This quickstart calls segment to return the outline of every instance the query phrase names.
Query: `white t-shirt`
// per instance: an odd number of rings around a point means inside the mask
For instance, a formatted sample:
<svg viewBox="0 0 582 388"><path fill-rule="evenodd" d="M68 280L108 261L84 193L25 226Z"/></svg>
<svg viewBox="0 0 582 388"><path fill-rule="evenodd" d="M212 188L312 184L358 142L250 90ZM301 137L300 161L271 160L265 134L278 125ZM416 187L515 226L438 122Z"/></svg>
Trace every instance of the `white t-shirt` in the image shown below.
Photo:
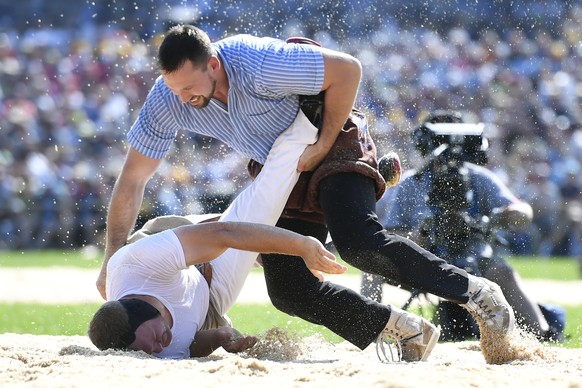
<svg viewBox="0 0 582 388"><path fill-rule="evenodd" d="M175 233L171 230L167 230L135 242L122 248L112 256L108 264L108 272L106 288L108 300L116 300L131 294L136 294L153 296L160 300L168 309L173 319L172 333L173 337L172 343L160 353L154 356L165 358L185 358L190 357L189 347L193 341L196 333L204 322L208 310L209 300L209 289L205 279L195 267L186 267L183 249ZM150 254L155 251L155 255Z"/></svg>

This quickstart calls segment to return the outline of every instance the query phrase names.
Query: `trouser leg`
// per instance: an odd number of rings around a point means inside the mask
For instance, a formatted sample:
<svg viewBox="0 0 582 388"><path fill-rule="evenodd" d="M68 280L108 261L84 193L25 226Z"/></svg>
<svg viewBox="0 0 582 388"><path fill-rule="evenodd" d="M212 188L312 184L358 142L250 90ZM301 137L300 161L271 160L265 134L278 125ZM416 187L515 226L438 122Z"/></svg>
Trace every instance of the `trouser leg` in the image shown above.
<svg viewBox="0 0 582 388"><path fill-rule="evenodd" d="M385 281L383 277L376 275L363 272L362 274L360 291L362 295L374 300L378 302L382 302L382 297L383 285Z"/></svg>
<svg viewBox="0 0 582 388"><path fill-rule="evenodd" d="M265 277L270 298L275 307L288 314L299 317L310 322L324 326L361 349L365 349L369 344L375 340L386 325L390 314L390 307L363 297L353 290L327 281L321 282L308 270L301 258L294 256L272 255L262 255ZM292 230L302 234L314 236L323 242L328 234L326 228L322 225L295 220L281 219L277 225L286 229Z"/></svg>
<svg viewBox="0 0 582 388"><path fill-rule="evenodd" d="M375 193L373 180L357 173L340 173L326 178L320 183L319 198L330 234L342 259L361 270L387 278L390 284L400 284L406 289L415 288L458 303L467 303L468 276L466 271L451 265L416 244L410 240L387 232L378 221L375 211Z"/></svg>
<svg viewBox="0 0 582 388"><path fill-rule="evenodd" d="M299 177L297 170L297 163L306 146L315 142L317 138L317 129L307 119L301 111L292 125L277 138L270 151L262 170L253 182L238 195L221 217L220 221L250 222L271 225L275 225L281 214L291 192ZM214 269L210 292L220 314L226 313L234 304L257 257L257 253L253 252L229 249L211 263Z"/></svg>

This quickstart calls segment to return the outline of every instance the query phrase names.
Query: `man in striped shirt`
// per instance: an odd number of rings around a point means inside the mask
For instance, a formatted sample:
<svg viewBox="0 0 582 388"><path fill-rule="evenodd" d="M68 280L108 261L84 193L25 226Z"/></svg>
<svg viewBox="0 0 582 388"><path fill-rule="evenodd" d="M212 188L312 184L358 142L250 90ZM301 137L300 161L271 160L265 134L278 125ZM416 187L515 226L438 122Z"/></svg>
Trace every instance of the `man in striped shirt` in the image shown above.
<svg viewBox="0 0 582 388"><path fill-rule="evenodd" d="M267 223L281 214L274 211L267 215L262 210L265 201L276 201L283 208L289 196L264 176L265 170L285 172L285 167L272 166L281 157L268 159L274 141L294 126L309 126L300 108L299 96L325 93L323 103L323 121L316 143L303 142L304 151L295 163L298 174L321 170L326 157L343 155L333 149L353 129L368 136L364 116L351 113L361 77L361 65L356 59L346 54L313 45L290 43L275 39L238 35L212 43L204 32L192 26L176 26L170 30L159 48L158 59L162 74L156 81L128 135L129 149L123 168L115 186L109 209L106 254L97 285L103 296L108 258L124 244L137 216L146 183L157 169L180 128L219 139L243 155L266 165L253 184L261 195L231 205L223 221L233 217L240 221ZM365 173L361 162L354 162L354 170L328 174L318 182L316 197L326 223L311 222L298 218L281 218L276 225L324 240L328 230L342 258L363 271L381 275L406 286L421 289L463 305L482 322L501 334L512 331L515 317L498 286L451 265L403 237L387 234L376 218L377 182ZM362 349L375 341L394 340L401 345L401 358L406 361L425 360L438 340L440 331L426 320L392 306L386 306L363 297L354 291L329 282L322 282L309 272L300 258L282 258L264 254L262 262L271 301L280 310L326 327ZM375 149L370 142L366 150Z"/></svg>

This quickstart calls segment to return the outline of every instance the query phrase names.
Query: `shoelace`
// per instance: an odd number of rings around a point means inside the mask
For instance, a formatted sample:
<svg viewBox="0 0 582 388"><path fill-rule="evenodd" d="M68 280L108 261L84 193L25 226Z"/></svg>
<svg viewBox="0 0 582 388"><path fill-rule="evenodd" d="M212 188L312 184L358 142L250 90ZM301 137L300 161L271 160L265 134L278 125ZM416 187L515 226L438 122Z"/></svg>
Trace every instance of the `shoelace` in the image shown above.
<svg viewBox="0 0 582 388"><path fill-rule="evenodd" d="M386 336L380 335L376 341L376 351L378 359L383 363L399 362L402 361L402 347L400 341L391 341L395 344L397 351L397 359L395 359L393 350L391 345L387 338L385 341ZM388 347L390 355L389 359L384 344L386 343Z"/></svg>
<svg viewBox="0 0 582 388"><path fill-rule="evenodd" d="M488 307L484 299L480 299L476 304L478 308L476 312L481 318L485 320L489 320L495 318L495 314L493 313L493 309L491 309L490 306L488 311L487 307ZM481 289L471 296L471 299L475 300L476 297L480 295L483 290L483 288L481 288Z"/></svg>

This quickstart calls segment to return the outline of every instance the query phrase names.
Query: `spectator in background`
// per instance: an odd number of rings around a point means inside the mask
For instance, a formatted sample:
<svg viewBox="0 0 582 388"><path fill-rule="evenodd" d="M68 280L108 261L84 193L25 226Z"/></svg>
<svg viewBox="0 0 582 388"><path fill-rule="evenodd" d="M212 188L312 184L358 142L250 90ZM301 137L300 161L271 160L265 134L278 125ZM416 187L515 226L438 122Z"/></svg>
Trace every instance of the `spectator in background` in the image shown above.
<svg viewBox="0 0 582 388"><path fill-rule="evenodd" d="M554 172L562 170L566 159L582 164L581 99L576 87L582 80L582 55L578 52L582 23L582 7L574 2L553 2L526 9L527 3L480 1L479 8L441 3L431 5L430 20L419 20L421 4L400 1L358 3L358 12L346 17L350 4L338 10L333 2L302 3L292 0L276 5L277 10L229 5L225 10L211 2L200 9L198 22L218 37L234 29L254 33L278 32L283 39L292 35L309 36L361 58L365 70L358 105L369 107L368 119L378 130L376 144L380 151L397 150L403 163L413 168L416 161L406 137L416 118L437 108L473 110L480 121L489 123L495 142L503 146L496 160L496 172L503 172L513 192L520 188L530 166L526 152L516 153L521 140L530 141L532 132L551 150L546 161L552 174L538 178L560 188L566 181ZM47 160L60 182L59 197L66 191L74 193L80 181L90 181L97 193L89 201L96 214L104 212L117 165L124 156L123 133L116 128L132 122L156 75L153 65L156 32L164 31L171 14L165 10L178 9L182 2L143 1L137 10L126 1L85 3L26 1L0 5L0 176L4 177L0 218L0 246L6 249L30 248L33 236L25 234L29 223L38 216L23 184L29 181L15 169L15 155L20 147L47 155L59 153L60 157ZM45 240L40 246L67 247L103 242L91 229L82 235ZM86 211L74 206L59 206L59 230L70 230L66 225L86 225ZM168 164L169 174L176 165L186 165L193 181L210 181L212 176L199 158ZM233 197L246 181L245 172L238 169L240 163L226 164L235 183L231 188ZM158 215L166 211L158 202L166 188L151 184L152 201L144 205ZM204 154L215 147L205 147L206 138L185 139L184 147L195 147ZM206 195L205 191L193 193L181 180L174 188L188 198ZM85 158L95 161L95 166L106 166L98 177L91 168L79 168ZM186 215L201 205L198 201L176 202ZM539 254L535 246L517 247L517 253ZM566 218L553 221L556 229L567 230ZM530 230L546 228L535 217ZM228 161L235 153L225 149L223 160ZM330 27L324 15L332 15L335 24ZM252 13L254 24L241 23ZM98 215L94 221L97 230L103 227ZM561 132L558 141L551 137ZM176 155L191 154L176 150Z"/></svg>

